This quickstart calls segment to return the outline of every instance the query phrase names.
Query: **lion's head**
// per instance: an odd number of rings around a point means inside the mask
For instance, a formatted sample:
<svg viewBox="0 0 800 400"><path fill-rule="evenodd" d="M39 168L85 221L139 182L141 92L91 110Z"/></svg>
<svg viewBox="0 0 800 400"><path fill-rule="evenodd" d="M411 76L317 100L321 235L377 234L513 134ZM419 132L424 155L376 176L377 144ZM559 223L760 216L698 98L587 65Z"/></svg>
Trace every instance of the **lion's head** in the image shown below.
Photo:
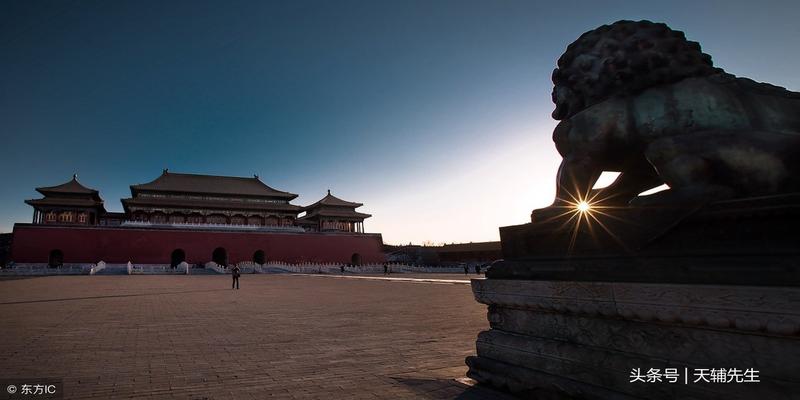
<svg viewBox="0 0 800 400"><path fill-rule="evenodd" d="M552 115L557 120L565 119L590 106L613 96L633 94L650 87L678 81L688 77L713 75L724 71L714 67L710 56L702 52L699 43L687 40L683 32L670 29L666 24L647 21L627 21L623 20L586 32L568 46L566 51L559 59L552 76L554 87L552 96L556 107Z"/></svg>

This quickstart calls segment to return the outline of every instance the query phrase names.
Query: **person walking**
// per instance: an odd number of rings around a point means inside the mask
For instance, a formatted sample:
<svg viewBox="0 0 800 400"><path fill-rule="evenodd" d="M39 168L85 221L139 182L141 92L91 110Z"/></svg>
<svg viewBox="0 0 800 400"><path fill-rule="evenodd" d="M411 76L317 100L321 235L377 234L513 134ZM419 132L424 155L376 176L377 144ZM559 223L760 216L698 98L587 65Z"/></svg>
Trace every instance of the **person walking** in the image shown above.
<svg viewBox="0 0 800 400"><path fill-rule="evenodd" d="M476 264L474 268L475 268L475 273L478 275L482 274L481 273L481 266L480 264Z"/></svg>
<svg viewBox="0 0 800 400"><path fill-rule="evenodd" d="M232 282L232 289L239 289L240 270L238 266L234 265L231 271L233 281Z"/></svg>
<svg viewBox="0 0 800 400"><path fill-rule="evenodd" d="M469 268L467 264L465 264L463 265L465 276L468 275L469 271Z"/></svg>

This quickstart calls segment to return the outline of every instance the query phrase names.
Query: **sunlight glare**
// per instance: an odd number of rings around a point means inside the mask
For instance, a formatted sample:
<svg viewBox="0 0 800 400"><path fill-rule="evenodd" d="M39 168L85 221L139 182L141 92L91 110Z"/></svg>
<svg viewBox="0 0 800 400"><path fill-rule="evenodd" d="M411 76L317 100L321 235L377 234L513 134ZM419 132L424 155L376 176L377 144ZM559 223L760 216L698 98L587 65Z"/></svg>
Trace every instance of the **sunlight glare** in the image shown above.
<svg viewBox="0 0 800 400"><path fill-rule="evenodd" d="M669 185L663 184L659 186L648 190L639 194L638 196L645 196L649 195L666 190L670 189Z"/></svg>
<svg viewBox="0 0 800 400"><path fill-rule="evenodd" d="M620 174L620 172L610 171L603 171L595 183L592 189L600 189L605 188L609 186L616 181Z"/></svg>

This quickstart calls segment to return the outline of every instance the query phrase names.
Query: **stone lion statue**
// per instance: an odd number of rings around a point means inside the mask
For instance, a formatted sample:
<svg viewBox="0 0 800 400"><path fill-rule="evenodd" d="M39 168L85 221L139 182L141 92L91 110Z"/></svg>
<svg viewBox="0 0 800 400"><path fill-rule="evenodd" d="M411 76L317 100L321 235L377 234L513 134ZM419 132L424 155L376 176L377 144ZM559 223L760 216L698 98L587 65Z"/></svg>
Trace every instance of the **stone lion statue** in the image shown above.
<svg viewBox="0 0 800 400"><path fill-rule="evenodd" d="M686 40L683 32L672 30L665 24L646 21L619 21L585 33L569 46L560 58L552 76L553 84L554 118L561 121L554 130L553 139L563 160L559 169L556 203L592 198L615 204L646 204L659 205L683 203L699 204L717 200L792 192L800 188L800 94L775 86L733 76L714 66L710 56L702 52L699 43ZM590 190L603 171L621 172L614 183L604 189ZM666 183L671 189L648 196L637 196L642 192Z"/></svg>

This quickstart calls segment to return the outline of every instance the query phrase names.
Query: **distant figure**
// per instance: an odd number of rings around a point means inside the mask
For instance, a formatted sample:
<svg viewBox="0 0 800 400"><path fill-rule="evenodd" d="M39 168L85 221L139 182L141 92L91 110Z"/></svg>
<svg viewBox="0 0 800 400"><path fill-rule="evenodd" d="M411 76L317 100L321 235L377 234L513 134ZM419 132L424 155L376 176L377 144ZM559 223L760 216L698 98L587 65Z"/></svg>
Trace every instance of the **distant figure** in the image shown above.
<svg viewBox="0 0 800 400"><path fill-rule="evenodd" d="M387 275L388 273L388 264L384 264L383 267L384 271L384 275Z"/></svg>
<svg viewBox="0 0 800 400"><path fill-rule="evenodd" d="M341 274L344 274L345 270L345 266L343 263L340 268L341 272Z"/></svg>
<svg viewBox="0 0 800 400"><path fill-rule="evenodd" d="M469 272L469 268L467 264L464 264L463 266L465 275L468 275Z"/></svg>
<svg viewBox="0 0 800 400"><path fill-rule="evenodd" d="M239 289L239 284L240 270L238 266L234 265L231 270L232 277L233 281L232 282L232 289Z"/></svg>
<svg viewBox="0 0 800 400"><path fill-rule="evenodd" d="M479 275L481 274L481 268L480 264L476 264L474 268L475 268L475 273Z"/></svg>

